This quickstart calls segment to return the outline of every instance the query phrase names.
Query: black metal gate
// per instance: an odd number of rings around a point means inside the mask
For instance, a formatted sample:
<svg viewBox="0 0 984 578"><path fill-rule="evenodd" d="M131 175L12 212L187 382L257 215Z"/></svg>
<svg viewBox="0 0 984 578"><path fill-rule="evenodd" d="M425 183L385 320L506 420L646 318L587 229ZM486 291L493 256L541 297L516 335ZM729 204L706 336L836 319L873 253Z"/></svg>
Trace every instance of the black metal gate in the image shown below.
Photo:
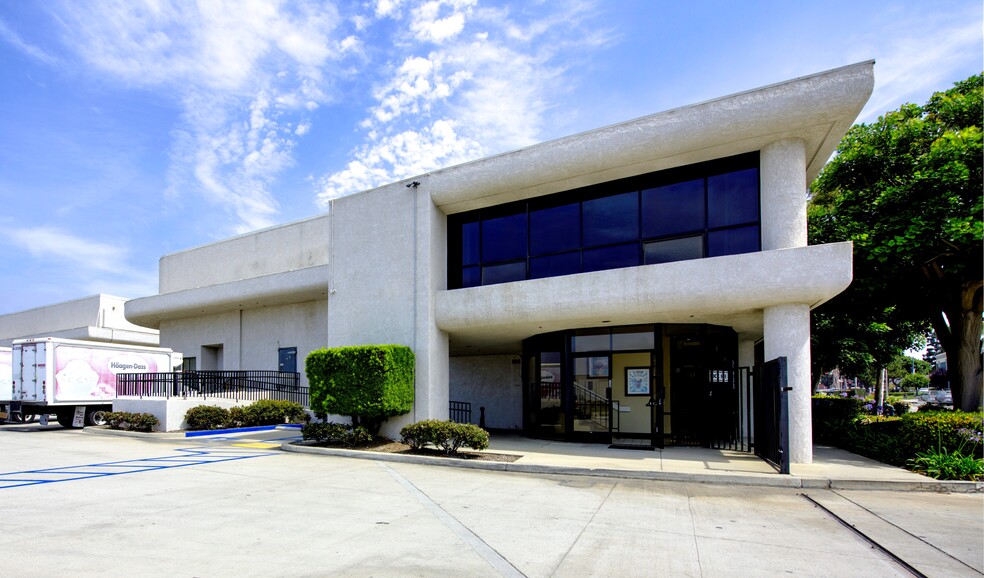
<svg viewBox="0 0 984 578"><path fill-rule="evenodd" d="M751 399L751 370L746 367L741 367L736 370L710 370L709 407L716 409L711 413L714 423L707 428L710 436L707 446L711 448L750 452L752 448L751 423L752 408Z"/></svg>
<svg viewBox="0 0 984 578"><path fill-rule="evenodd" d="M756 454L771 464L784 474L790 473L789 456L788 393L787 374L787 359L783 356L765 363L757 374L758 379L753 380L754 402L754 449Z"/></svg>

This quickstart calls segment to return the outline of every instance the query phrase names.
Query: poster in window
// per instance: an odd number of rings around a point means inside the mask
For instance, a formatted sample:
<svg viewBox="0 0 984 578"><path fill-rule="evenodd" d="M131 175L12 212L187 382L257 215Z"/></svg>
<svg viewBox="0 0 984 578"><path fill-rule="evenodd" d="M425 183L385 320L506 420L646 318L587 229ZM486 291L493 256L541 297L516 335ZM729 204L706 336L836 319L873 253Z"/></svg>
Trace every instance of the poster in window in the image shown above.
<svg viewBox="0 0 984 578"><path fill-rule="evenodd" d="M588 357L588 376L594 378L603 378L609 376L609 360L607 356L601 357Z"/></svg>
<svg viewBox="0 0 984 578"><path fill-rule="evenodd" d="M628 367L626 370L626 396L641 395L647 396L651 394L650 383L650 368L646 367Z"/></svg>

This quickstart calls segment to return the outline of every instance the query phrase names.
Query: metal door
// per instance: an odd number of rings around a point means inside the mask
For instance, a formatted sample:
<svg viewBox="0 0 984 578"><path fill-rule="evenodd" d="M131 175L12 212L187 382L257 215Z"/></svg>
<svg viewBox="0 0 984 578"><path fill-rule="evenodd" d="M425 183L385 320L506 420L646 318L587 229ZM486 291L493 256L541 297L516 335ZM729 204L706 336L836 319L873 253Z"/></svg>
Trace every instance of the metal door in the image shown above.
<svg viewBox="0 0 984 578"><path fill-rule="evenodd" d="M770 463L782 473L786 474L790 472L789 462L788 423L788 393L790 389L787 385L787 361L785 357L780 357L766 363L757 374L762 377L753 381L754 397L754 442L755 453Z"/></svg>
<svg viewBox="0 0 984 578"><path fill-rule="evenodd" d="M297 347L291 347L289 348L279 348L279 363L278 368L280 372L288 372L293 373L297 372Z"/></svg>

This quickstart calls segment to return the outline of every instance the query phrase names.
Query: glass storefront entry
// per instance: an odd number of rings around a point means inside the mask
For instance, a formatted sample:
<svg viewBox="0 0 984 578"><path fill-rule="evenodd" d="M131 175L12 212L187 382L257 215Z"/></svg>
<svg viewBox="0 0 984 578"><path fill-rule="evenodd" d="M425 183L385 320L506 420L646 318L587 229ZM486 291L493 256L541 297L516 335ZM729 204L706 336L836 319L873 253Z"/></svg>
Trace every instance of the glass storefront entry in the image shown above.
<svg viewBox="0 0 984 578"><path fill-rule="evenodd" d="M738 409L737 402L730 394L734 387L733 377L737 359L737 335L729 328L700 325L642 325L634 326L566 331L536 336L524 341L525 372L524 427L527 435L553 439L607 443L619 440L640 440L660 448L665 443L690 444L701 443L716 434L715 420Z"/></svg>

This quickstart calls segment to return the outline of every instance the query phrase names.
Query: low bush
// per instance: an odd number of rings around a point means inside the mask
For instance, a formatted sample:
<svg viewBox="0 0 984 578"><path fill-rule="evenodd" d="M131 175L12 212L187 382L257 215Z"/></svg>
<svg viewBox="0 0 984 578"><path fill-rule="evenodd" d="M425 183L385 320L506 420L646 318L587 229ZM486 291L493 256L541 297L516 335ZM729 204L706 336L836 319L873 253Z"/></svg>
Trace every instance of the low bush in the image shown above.
<svg viewBox="0 0 984 578"><path fill-rule="evenodd" d="M185 415L185 421L187 422L189 430L208 430L221 429L227 426L230 420L230 414L229 410L217 406L201 405L189 409Z"/></svg>
<svg viewBox="0 0 984 578"><path fill-rule="evenodd" d="M980 442L980 435L984 413L977 412L945 411L912 412L903 416L899 433L900 441L909 457L922 453L945 450L949 452L960 451L981 459L984 446Z"/></svg>
<svg viewBox="0 0 984 578"><path fill-rule="evenodd" d="M160 423L157 417L149 413L114 412L110 412L105 415L106 423L111 429L129 431L146 432L150 432Z"/></svg>
<svg viewBox="0 0 984 578"><path fill-rule="evenodd" d="M960 480L976 479L984 475L984 445L982 441L982 424L984 417L983 412L939 411L935 410L908 412L899 407L899 417L866 416L860 399L856 408L848 398L832 402L828 400L837 398L815 398L813 409L821 408L814 415L814 436L819 443L827 443L888 464L907 467L933 477Z"/></svg>
<svg viewBox="0 0 984 578"><path fill-rule="evenodd" d="M303 407L299 403L285 400L258 400L243 408L242 426L254 426L273 425L303 421L306 414Z"/></svg>
<svg viewBox="0 0 984 578"><path fill-rule="evenodd" d="M372 441L373 437L366 428L359 426L354 427L350 425L330 422L306 423L302 428L302 439L322 443L335 444L353 447L366 444Z"/></svg>
<svg viewBox="0 0 984 578"><path fill-rule="evenodd" d="M984 477L984 460L977 458L971 454L966 454L959 450L948 451L945 447L938 450L918 453L915 458L909 460L909 466L912 470L937 479L948 480L959 480L974 481Z"/></svg>
<svg viewBox="0 0 984 578"><path fill-rule="evenodd" d="M446 454L453 455L462 447L468 447L475 450L487 449L489 444L488 432L483 429L471 424L461 424L443 420L424 420L401 428L401 440L415 450L419 450L431 444L443 450Z"/></svg>
<svg viewBox="0 0 984 578"><path fill-rule="evenodd" d="M234 406L228 409L228 417L225 426L232 428L245 427L247 424L247 418L244 407Z"/></svg>

